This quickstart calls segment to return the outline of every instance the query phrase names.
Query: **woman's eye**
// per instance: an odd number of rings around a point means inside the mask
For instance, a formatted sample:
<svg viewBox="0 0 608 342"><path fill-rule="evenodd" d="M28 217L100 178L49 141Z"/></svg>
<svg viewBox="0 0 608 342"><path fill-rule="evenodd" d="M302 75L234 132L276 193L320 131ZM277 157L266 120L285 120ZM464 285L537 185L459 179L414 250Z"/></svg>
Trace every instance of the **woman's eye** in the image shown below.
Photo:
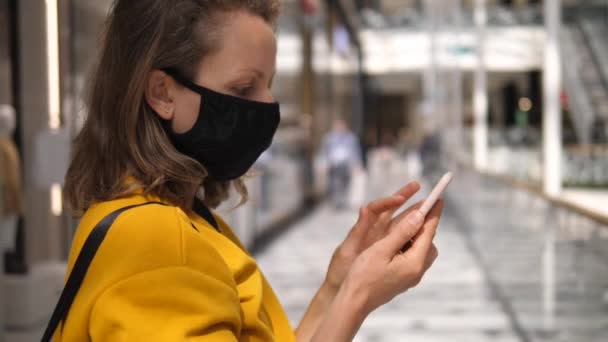
<svg viewBox="0 0 608 342"><path fill-rule="evenodd" d="M235 88L235 90L238 96L242 97L246 97L252 93L253 87L251 86L247 86L245 87L241 87Z"/></svg>

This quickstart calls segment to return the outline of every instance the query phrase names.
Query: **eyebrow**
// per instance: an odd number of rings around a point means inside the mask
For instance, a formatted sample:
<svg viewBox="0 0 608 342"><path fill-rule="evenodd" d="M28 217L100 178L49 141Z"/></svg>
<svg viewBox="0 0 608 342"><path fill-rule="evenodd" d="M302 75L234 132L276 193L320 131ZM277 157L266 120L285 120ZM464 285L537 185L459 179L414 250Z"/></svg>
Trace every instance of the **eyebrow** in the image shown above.
<svg viewBox="0 0 608 342"><path fill-rule="evenodd" d="M257 69L251 68L247 68L245 69L240 70L242 71L254 73L258 78L263 78L264 74L264 73Z"/></svg>
<svg viewBox="0 0 608 342"><path fill-rule="evenodd" d="M250 72L254 73L258 78L262 78L264 77L264 73L261 71L257 69L253 68L246 68L241 70L241 71ZM275 69L269 80L269 85L272 86L274 79L277 73Z"/></svg>

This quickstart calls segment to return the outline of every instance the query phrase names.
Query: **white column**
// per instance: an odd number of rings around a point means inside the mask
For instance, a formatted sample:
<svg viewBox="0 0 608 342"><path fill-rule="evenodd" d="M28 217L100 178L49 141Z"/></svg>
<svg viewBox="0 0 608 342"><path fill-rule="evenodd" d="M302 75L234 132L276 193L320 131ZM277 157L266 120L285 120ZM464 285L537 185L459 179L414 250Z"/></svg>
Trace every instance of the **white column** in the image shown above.
<svg viewBox="0 0 608 342"><path fill-rule="evenodd" d="M439 121L436 116L438 95L437 97L438 87L437 81L438 65L438 58L437 19L436 0L426 0L424 3L424 7L426 19L426 24L429 40L429 63L427 68L424 73L424 100L425 104L424 117L423 116L425 130L431 127L434 131L437 127L436 123Z"/></svg>
<svg viewBox="0 0 608 342"><path fill-rule="evenodd" d="M50 189L40 188L35 181L36 162L34 158L36 154L36 138L39 134L57 126L58 113L57 92L49 89L49 84L57 84L57 76L56 71L49 71L50 62L54 60L53 64L57 63L57 56L55 52L51 52L50 48L55 49L59 46L52 42L47 31L47 22L49 14L53 17L49 20L55 21L53 12L47 13L47 2L36 0L19 0L18 5L19 21L19 45L20 65L19 74L21 79L19 93L21 104L20 113L22 120L21 134L26 138L23 142L24 187L26 208L24 216L25 222L25 244L28 265L32 265L50 260L61 260L65 251L62 247L64 227L61 218L51 214L51 196ZM53 36L57 38L56 31Z"/></svg>
<svg viewBox="0 0 608 342"><path fill-rule="evenodd" d="M543 118L543 142L544 172L543 185L545 193L551 196L556 196L560 194L562 186L561 177L561 159L562 145L561 112L560 95L562 87L561 66L561 61L559 41L559 35L561 23L561 0L552 0L550 1L544 1L544 17L547 35L547 40L545 54L543 78L544 109Z"/></svg>
<svg viewBox="0 0 608 342"><path fill-rule="evenodd" d="M452 149L457 155L458 161L462 155L464 145L463 134L463 83L462 67L459 62L460 60L460 52L454 54L453 50L453 56L455 63L453 71L452 88L453 86L453 106L454 138L453 142L455 145ZM463 29L462 18L462 0L453 0L453 18L454 28L457 34L456 44L452 44L452 47L456 46L459 50L461 46L461 38Z"/></svg>
<svg viewBox="0 0 608 342"><path fill-rule="evenodd" d="M487 169L488 163L488 126L487 121L488 103L487 76L485 60L485 47L487 19L486 0L475 0L475 8L474 15L477 34L477 66L475 71L473 101L474 107L474 117L473 146L473 159L475 168L479 170L483 170Z"/></svg>

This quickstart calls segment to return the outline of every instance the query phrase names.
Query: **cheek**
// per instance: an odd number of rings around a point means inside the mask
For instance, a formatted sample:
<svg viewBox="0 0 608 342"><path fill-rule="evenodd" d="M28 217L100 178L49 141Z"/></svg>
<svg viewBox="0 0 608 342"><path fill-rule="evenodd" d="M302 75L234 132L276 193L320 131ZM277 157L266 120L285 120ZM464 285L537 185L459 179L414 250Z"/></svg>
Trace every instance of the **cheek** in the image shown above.
<svg viewBox="0 0 608 342"><path fill-rule="evenodd" d="M173 128L176 133L183 133L189 131L194 126L199 114L201 99L200 95L187 93L175 100L175 109L173 123Z"/></svg>

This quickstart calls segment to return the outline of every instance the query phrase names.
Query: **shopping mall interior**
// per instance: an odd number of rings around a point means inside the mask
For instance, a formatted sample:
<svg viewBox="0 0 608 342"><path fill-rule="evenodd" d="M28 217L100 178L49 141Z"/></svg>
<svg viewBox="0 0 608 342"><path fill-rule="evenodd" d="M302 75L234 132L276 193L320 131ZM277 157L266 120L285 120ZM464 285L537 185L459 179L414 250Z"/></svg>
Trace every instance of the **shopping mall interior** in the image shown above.
<svg viewBox="0 0 608 342"><path fill-rule="evenodd" d="M277 53L272 95L281 105L281 122L270 148L257 160L246 179L250 200L241 206L236 192L215 210L231 225L275 290L293 326L297 325L323 279L333 252L356 222L360 206L392 193L412 180L423 186L411 203L424 198L444 172L453 171L454 179L444 194L445 208L435 242L441 254L419 285L369 315L354 340L364 342L387 341L608 342L608 0L284 0L276 29ZM39 342L64 286L70 245L80 219L71 212L64 197L65 176L70 162L73 142L87 118L86 94L89 77L99 53L105 21L113 0L0 0L0 242L0 342ZM356 163L341 173L332 168L331 135L339 126L357 140Z"/></svg>

